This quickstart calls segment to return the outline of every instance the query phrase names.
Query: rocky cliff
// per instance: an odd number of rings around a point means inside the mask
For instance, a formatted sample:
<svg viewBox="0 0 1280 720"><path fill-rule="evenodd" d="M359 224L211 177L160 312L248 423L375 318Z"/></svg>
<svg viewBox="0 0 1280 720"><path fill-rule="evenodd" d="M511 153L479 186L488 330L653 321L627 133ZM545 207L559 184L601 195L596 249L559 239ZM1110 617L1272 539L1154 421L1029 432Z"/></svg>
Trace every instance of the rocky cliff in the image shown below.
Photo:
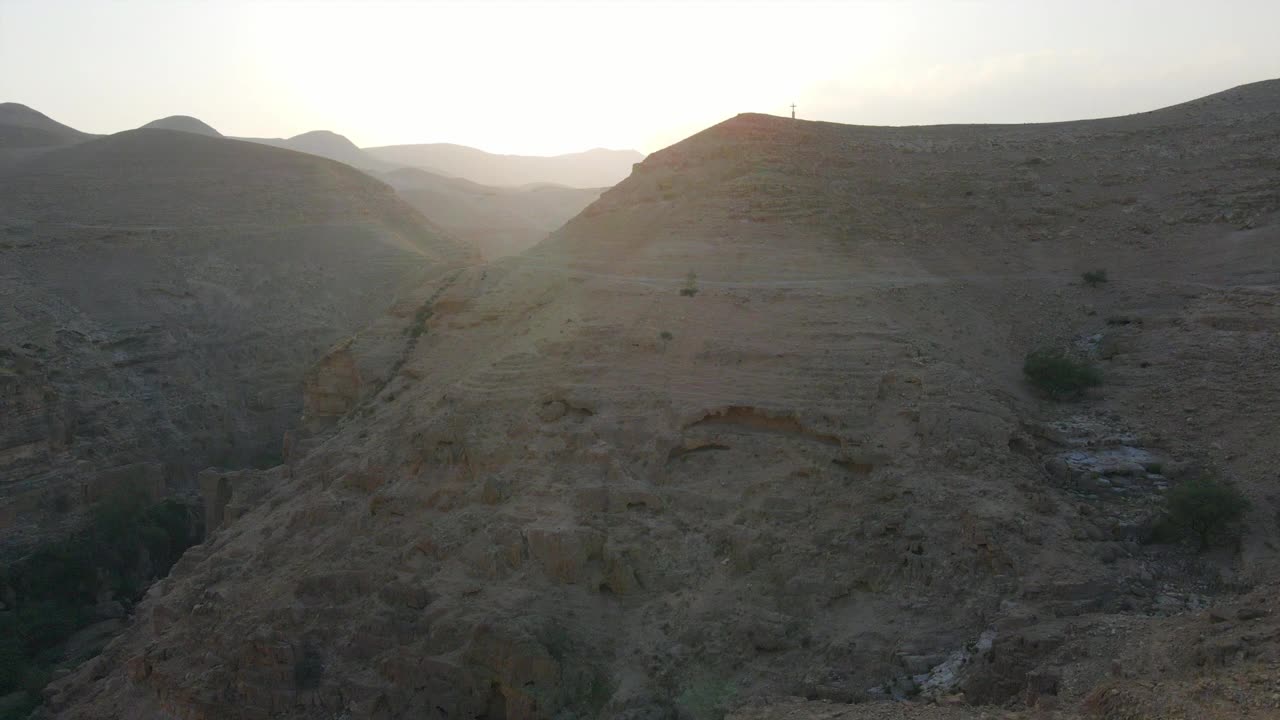
<svg viewBox="0 0 1280 720"><path fill-rule="evenodd" d="M1277 571L1276 417L1280 274L1274 261L1280 203L1280 83L1260 83L1166 110L1118 119L1047 125L868 128L744 114L656 154L534 252L444 278L411 315L402 308L382 317L376 337L341 346L326 360L320 433L281 467L227 484L234 517L152 590L123 637L47 693L59 718L717 717L786 696L855 704L844 717L977 717L967 707L908 709L865 702L909 697L947 704L1090 712L1112 718L1161 716L1145 678L1218 682L1209 701L1185 684L1181 700L1268 712L1262 689L1232 696L1231 676L1264 678L1278 655L1270 603L1241 593ZM1154 536L1165 493L1201 467L1236 482L1254 502L1240 542L1206 553ZM1024 384L1022 358L1037 347L1064 347L1099 364L1105 384L1079 403L1052 403ZM807 706L769 706L755 717L828 717ZM1217 612L1229 626L1212 641L1189 641ZM1079 275L1106 268L1110 282L1091 288Z"/></svg>

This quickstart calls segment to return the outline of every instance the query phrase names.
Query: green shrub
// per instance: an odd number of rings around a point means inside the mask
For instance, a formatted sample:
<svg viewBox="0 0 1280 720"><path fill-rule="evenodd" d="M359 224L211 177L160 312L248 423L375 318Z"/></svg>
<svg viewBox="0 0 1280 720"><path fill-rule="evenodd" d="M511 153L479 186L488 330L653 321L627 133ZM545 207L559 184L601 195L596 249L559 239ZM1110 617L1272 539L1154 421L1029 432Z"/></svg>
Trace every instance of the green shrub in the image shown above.
<svg viewBox="0 0 1280 720"><path fill-rule="evenodd" d="M1053 399L1060 400L1074 399L1082 396L1087 389L1101 384L1101 376L1097 369L1086 361L1074 359L1062 351L1047 349L1038 349L1028 354L1024 360L1023 371L1032 385Z"/></svg>
<svg viewBox="0 0 1280 720"><path fill-rule="evenodd" d="M1087 271L1081 274L1081 278L1084 283L1091 287L1095 287L1108 281L1107 273L1105 269L1096 269L1098 270Z"/></svg>
<svg viewBox="0 0 1280 720"><path fill-rule="evenodd" d="M1209 548L1214 537L1224 532L1243 516L1250 506L1248 499L1233 485L1208 477L1203 477L1182 481L1170 491L1167 497L1168 518L1176 525L1194 534L1198 538L1202 552Z"/></svg>
<svg viewBox="0 0 1280 720"><path fill-rule="evenodd" d="M697 275L692 270L687 274L685 286L680 291L681 296L693 297L698 293L697 282Z"/></svg>

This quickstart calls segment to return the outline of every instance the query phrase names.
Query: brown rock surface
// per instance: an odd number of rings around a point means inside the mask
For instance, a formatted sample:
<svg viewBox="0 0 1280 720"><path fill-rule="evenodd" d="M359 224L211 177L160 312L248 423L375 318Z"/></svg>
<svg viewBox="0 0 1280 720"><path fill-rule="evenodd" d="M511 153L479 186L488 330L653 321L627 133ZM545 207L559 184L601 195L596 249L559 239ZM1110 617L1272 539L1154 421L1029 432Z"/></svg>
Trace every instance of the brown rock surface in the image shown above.
<svg viewBox="0 0 1280 720"><path fill-rule="evenodd" d="M52 710L63 718L150 717L615 717L869 718L1142 717L1269 717L1274 611L1244 621L1234 605L1215 623L1204 610L1277 573L1276 491L1280 268L1274 261L1280 222L1280 83L1270 82L1130 118L1044 125L869 128L741 115L656 154L534 252L456 274L428 291L420 313L394 309L349 347L355 362L388 369L242 516L190 552L144 602L130 629L91 664L58 684ZM1147 543L1169 469L1194 461L1236 480L1255 504L1238 551ZM1051 404L1023 384L1021 360L1034 347L1060 344L1094 356L1109 335L1100 392L1079 404ZM920 694L938 705L846 704ZM1090 289L1079 273L1105 267L1111 282ZM1221 683L1210 700L1195 694L1199 682ZM1169 680L1179 689L1168 696L1146 683ZM1182 716L1159 704L1176 695Z"/></svg>

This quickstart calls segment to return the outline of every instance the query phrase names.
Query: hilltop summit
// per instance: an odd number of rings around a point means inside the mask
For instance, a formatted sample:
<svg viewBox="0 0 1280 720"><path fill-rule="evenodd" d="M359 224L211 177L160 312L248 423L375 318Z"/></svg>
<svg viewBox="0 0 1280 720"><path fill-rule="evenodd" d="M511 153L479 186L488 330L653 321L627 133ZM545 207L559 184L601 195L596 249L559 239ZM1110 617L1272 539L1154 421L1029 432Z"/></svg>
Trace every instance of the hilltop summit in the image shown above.
<svg viewBox="0 0 1280 720"><path fill-rule="evenodd" d="M392 166L377 159L363 151L343 135L325 130L318 130L304 133L286 139L274 138L241 138L244 140L279 147L332 159L365 171L379 171L392 169Z"/></svg>
<svg viewBox="0 0 1280 720"><path fill-rule="evenodd" d="M39 112L25 105L12 102L0 103L0 124L36 128L47 131L73 136L87 137L87 134L58 122Z"/></svg>
<svg viewBox="0 0 1280 720"><path fill-rule="evenodd" d="M175 115L152 121L144 125L139 129L160 129L178 131L211 137L222 137L222 134L212 127L197 118L183 115Z"/></svg>
<svg viewBox="0 0 1280 720"><path fill-rule="evenodd" d="M18 148L37 148L55 146L78 142L91 138L92 136L58 122L27 106L17 103L0 103L0 151ZM0 154L0 161L5 158Z"/></svg>

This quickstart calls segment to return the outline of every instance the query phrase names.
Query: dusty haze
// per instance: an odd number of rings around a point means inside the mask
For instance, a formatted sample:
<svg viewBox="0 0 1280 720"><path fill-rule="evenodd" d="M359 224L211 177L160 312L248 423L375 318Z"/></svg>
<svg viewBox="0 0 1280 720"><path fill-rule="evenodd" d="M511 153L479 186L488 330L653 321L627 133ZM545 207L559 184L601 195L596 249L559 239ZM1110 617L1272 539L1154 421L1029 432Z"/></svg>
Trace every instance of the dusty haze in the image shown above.
<svg viewBox="0 0 1280 720"><path fill-rule="evenodd" d="M909 0L902 2L507 2L248 2L188 3L7 0L0 4L0 66L23 71L0 74L0 97L30 105L84 132L111 133L176 113L198 117L229 136L288 137L319 128L335 129L361 147L430 142L458 143L497 153L551 155L602 147L652 152L741 111L781 114L795 101L802 118L857 124L918 124L1068 120L1139 112L1280 74L1273 32L1280 24L1280 4L1263 0L1190 1L1056 2Z"/></svg>

